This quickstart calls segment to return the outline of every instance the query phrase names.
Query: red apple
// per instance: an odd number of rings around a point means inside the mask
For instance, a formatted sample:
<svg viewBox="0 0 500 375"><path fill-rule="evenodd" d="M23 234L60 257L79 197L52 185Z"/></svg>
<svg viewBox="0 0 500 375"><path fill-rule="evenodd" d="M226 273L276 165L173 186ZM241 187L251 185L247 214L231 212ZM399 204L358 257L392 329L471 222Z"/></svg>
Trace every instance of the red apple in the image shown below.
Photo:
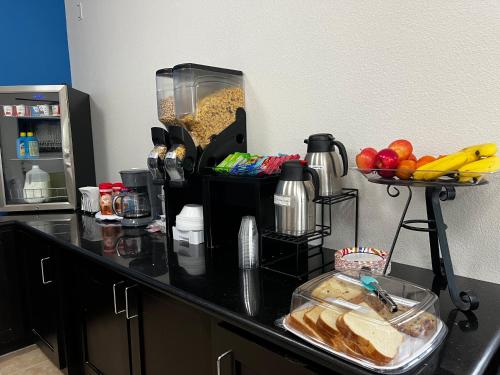
<svg viewBox="0 0 500 375"><path fill-rule="evenodd" d="M397 140L391 143L388 148L392 149L398 154L399 158L400 161L409 159L411 156L413 151L413 147L411 143L409 141L401 139L402 140Z"/></svg>
<svg viewBox="0 0 500 375"><path fill-rule="evenodd" d="M361 172L367 174L371 172L374 167L375 162L375 158L377 154L377 151L373 148L365 148L357 155L356 156L356 162L357 166Z"/></svg>
<svg viewBox="0 0 500 375"><path fill-rule="evenodd" d="M378 152L375 159L375 167L381 170L377 171L380 176L386 178L392 178L395 174L395 169L397 169L399 162L399 155L393 149L387 148Z"/></svg>

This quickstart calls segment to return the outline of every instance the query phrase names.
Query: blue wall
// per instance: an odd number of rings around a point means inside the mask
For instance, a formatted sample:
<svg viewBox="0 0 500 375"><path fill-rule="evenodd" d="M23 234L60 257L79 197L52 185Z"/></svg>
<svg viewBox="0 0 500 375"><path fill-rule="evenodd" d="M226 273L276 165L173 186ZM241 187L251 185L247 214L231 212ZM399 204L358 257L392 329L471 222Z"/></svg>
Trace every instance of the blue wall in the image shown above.
<svg viewBox="0 0 500 375"><path fill-rule="evenodd" d="M64 0L0 0L0 39L2 44L0 51L0 85L49 84L71 83L71 78L65 15Z"/></svg>

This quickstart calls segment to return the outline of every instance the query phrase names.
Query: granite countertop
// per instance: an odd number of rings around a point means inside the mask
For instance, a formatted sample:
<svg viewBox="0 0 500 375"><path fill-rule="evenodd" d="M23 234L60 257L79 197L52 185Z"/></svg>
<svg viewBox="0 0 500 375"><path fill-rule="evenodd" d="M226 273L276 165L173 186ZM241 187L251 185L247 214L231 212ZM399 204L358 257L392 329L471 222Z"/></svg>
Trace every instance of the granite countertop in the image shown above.
<svg viewBox="0 0 500 375"><path fill-rule="evenodd" d="M112 268L116 271L199 308L268 340L325 367L348 373L363 373L367 372L312 346L276 325L275 321L289 312L291 293L301 283L295 279L261 269L246 271L237 270L237 251L206 250L203 245L167 249L165 235L148 233L143 229L125 229L118 226L98 224L93 217L73 213L57 214L23 215L0 217L0 223L13 222L39 234L55 240L70 250ZM449 297L447 290L433 290L440 295L440 307L441 319L448 325L448 334L441 348L414 369L413 373L467 374L482 373L493 355L498 362L500 343L500 285L466 278L458 277L458 283L465 289L473 289L480 298L480 308L472 313L464 313L456 310ZM431 270L393 263L391 275L411 281L432 290L434 277Z"/></svg>

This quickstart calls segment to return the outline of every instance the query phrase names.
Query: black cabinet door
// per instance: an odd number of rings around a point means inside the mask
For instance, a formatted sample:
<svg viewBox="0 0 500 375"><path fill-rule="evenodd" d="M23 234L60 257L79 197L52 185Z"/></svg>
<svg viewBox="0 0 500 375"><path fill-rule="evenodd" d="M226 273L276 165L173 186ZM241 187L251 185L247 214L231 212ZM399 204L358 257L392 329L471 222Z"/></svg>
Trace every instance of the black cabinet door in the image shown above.
<svg viewBox="0 0 500 375"><path fill-rule="evenodd" d="M26 344L29 339L26 334L26 327L23 312L23 305L24 283L19 270L22 269L22 260L20 252L16 251L15 244L15 233L14 229L8 228L0 228L0 355L19 348Z"/></svg>
<svg viewBox="0 0 500 375"><path fill-rule="evenodd" d="M325 373L323 369L312 368L292 355L260 339L228 325L214 323L212 332L213 338L214 355L212 361L214 370L217 375L258 375L273 374L302 375L323 374Z"/></svg>
<svg viewBox="0 0 500 375"><path fill-rule="evenodd" d="M129 341L129 322L126 317L124 293L127 286L126 281L115 274L96 265L87 265L80 270L77 290L81 305L83 347L83 357L85 373L90 374L121 375L131 374L131 363Z"/></svg>
<svg viewBox="0 0 500 375"><path fill-rule="evenodd" d="M58 340L58 325L60 318L60 302L57 288L58 282L56 275L56 260L55 253L51 247L41 239L21 232L23 247L25 258L25 267L27 282L27 298L29 321L30 329L34 336L35 341L41 349L49 358L53 363L62 368L64 364L60 355Z"/></svg>
<svg viewBox="0 0 500 375"><path fill-rule="evenodd" d="M146 288L140 287L141 306L139 316L142 340L142 361L144 373L148 375L196 375L213 374L211 363L211 322L209 316L191 307L184 303Z"/></svg>

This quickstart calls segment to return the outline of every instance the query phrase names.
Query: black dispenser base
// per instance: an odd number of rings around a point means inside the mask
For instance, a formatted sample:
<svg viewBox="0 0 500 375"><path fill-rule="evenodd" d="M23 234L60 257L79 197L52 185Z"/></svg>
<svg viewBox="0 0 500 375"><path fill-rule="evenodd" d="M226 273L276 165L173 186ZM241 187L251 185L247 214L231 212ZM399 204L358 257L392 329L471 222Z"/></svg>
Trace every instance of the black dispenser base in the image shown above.
<svg viewBox="0 0 500 375"><path fill-rule="evenodd" d="M185 179L181 181L167 180L164 185L167 234L169 239L173 241L172 228L175 224L176 217L186 204L196 204L203 205L204 209L205 235L207 243L212 243L212 237L209 237L213 230L212 226L208 225L213 219L207 218L207 212L216 215L215 220L223 216L219 213L232 206L218 207L216 203L212 203L211 193L204 184L203 179L204 174L213 175L212 169L231 153L247 151L246 130L246 111L242 108L238 108L235 115L235 121L219 134L212 137L211 143L204 149L196 146L190 133L184 127L171 125L166 127L166 131L156 130L153 134L154 141L166 145L169 149L176 144L181 144L185 146L186 152L183 164ZM225 233L228 237L237 236L238 230Z"/></svg>
<svg viewBox="0 0 500 375"><path fill-rule="evenodd" d="M255 217L260 237L264 228L274 224L274 206L273 199L279 177L275 176L256 177L234 176L211 173L203 176L203 184L205 236L207 248L237 248L238 234L242 217L248 215Z"/></svg>

